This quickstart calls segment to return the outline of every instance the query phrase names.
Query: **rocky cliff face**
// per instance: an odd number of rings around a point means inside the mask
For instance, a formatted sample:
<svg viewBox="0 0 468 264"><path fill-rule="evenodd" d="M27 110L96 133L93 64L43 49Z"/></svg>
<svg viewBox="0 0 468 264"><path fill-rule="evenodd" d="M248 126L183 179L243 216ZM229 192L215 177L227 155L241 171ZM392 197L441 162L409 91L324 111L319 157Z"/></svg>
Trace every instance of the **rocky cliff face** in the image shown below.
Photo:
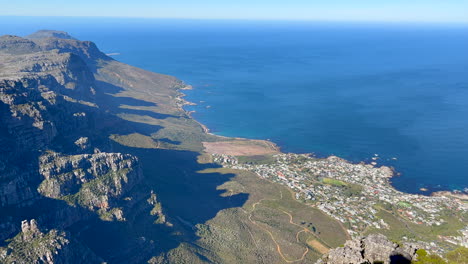
<svg viewBox="0 0 468 264"><path fill-rule="evenodd" d="M93 211L97 211L104 220L110 220L115 217L118 220L123 220L123 214L121 210L118 206L118 200L141 180L141 172L136 158L128 154L112 153L103 153L89 154L66 156L55 153L49 153L40 157L40 174L44 177L44 181L38 186L38 192L47 197L64 200L73 205L78 205Z"/></svg>
<svg viewBox="0 0 468 264"><path fill-rule="evenodd" d="M96 89L93 68L100 59L108 59L92 42L82 42L74 39L62 32L44 31L33 35L29 39L12 36L0 36L0 242L12 237L11 242L0 250L0 263L71 263L70 259L86 259L85 263L95 263L96 257L85 250L83 246L76 243L63 230L75 223L97 215L103 220L125 220L125 208L132 205L124 199L141 180L142 175L138 159L130 154L112 153L106 142L95 129L102 121L112 119L95 104ZM44 233L39 230L38 223L52 230ZM38 220L27 222L20 221L33 218Z"/></svg>
<svg viewBox="0 0 468 264"><path fill-rule="evenodd" d="M12 240L6 247L0 248L0 263L32 264L39 263L55 264L64 263L98 263L103 262L97 256L84 246L71 239L68 233L54 229L46 233L42 232L38 227L37 223L34 219L30 221L23 221L21 224L21 232L16 236Z"/></svg>
<svg viewBox="0 0 468 264"><path fill-rule="evenodd" d="M343 247L333 249L320 260L316 263L329 264L371 264L375 263L392 264L402 264L406 263L410 264L415 257L417 248L414 245L408 244L401 246L390 241L383 235L379 234L373 234L366 237L347 241Z"/></svg>
<svg viewBox="0 0 468 264"><path fill-rule="evenodd" d="M13 80L20 81L26 88L31 87L37 87L40 91L47 90L52 91L78 99L93 100L94 91L94 78L92 73L80 57L70 53L59 53L56 51L48 51L29 54L16 55L6 54L0 54L0 78L4 80Z"/></svg>
<svg viewBox="0 0 468 264"><path fill-rule="evenodd" d="M73 137L72 133L86 130L92 122L85 113L90 114L95 111L92 107L78 103L71 102L68 98L54 91L53 87L60 86L54 78L45 76L30 79L12 80L6 80L0 81L0 123L1 147L0 156L3 164L0 168L2 181L0 185L0 205L4 206L21 205L34 197L35 191L30 188L33 184L31 180L38 180L39 176L35 168L37 164L37 158L40 152L50 147L55 139L59 136Z"/></svg>

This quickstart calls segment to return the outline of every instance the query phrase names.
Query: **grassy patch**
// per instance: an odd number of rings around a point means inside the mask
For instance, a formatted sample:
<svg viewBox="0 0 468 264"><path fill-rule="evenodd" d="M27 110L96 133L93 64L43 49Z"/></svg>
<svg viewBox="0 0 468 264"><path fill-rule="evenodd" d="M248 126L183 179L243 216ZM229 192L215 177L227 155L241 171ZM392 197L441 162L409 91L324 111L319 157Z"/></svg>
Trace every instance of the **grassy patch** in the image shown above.
<svg viewBox="0 0 468 264"><path fill-rule="evenodd" d="M130 147L145 148L159 148L160 146L159 142L157 142L150 137L137 133L131 133L133 134L125 135L111 135L110 138L115 141L122 145Z"/></svg>
<svg viewBox="0 0 468 264"><path fill-rule="evenodd" d="M411 204L407 202L405 202L401 201L396 204L401 207L407 208L411 207Z"/></svg>
<svg viewBox="0 0 468 264"><path fill-rule="evenodd" d="M328 178L323 178L322 181L322 183L330 185L339 187L346 186L347 186L347 183L344 182L339 180Z"/></svg>
<svg viewBox="0 0 468 264"><path fill-rule="evenodd" d="M243 163L259 165L264 164L271 164L275 162L275 160L273 156L271 155L258 155L254 156L237 156L239 163Z"/></svg>

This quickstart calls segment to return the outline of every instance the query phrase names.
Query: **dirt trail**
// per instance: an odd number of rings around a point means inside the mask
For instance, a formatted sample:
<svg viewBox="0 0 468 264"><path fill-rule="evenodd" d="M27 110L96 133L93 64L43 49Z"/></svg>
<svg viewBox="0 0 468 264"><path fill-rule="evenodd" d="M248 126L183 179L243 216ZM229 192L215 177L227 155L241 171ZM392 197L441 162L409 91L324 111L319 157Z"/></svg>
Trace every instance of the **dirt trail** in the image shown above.
<svg viewBox="0 0 468 264"><path fill-rule="evenodd" d="M262 199L252 205L252 211L250 212L248 217L249 221L262 230L267 233L275 244L278 253L281 257L286 263L293 263L303 261L308 253L309 253L309 249L306 245L304 252L300 258L292 260L289 259L284 255L280 245L279 244L276 240L272 232L271 232L266 228L261 225L254 220L252 220L252 215L258 205L260 205L263 201L267 200L274 201L281 200L283 197L282 191L280 194L280 199ZM296 234L296 238L297 242L300 242L299 238L299 234L303 232L308 232L315 236L311 231L297 224L292 221L292 215L282 210L279 210L289 215L290 217L290 223L294 225L299 226L303 229Z"/></svg>
<svg viewBox="0 0 468 264"><path fill-rule="evenodd" d="M316 237L316 236L312 231L307 228L302 226L303 225L298 224L293 221L293 217L290 213L283 210L279 210L281 211L289 216L290 220L289 219L290 224L297 226L303 229L296 234L297 241L299 242L299 234L303 232L309 233L310 234L314 237ZM330 248L330 246L325 244L326 243L321 243L317 240L312 240L317 242L312 245L308 243L308 244L312 246L320 252L324 250L323 249L324 247L327 251L328 253L328 248ZM317 247L315 246L314 245L317 245ZM323 245L324 244L326 245Z"/></svg>

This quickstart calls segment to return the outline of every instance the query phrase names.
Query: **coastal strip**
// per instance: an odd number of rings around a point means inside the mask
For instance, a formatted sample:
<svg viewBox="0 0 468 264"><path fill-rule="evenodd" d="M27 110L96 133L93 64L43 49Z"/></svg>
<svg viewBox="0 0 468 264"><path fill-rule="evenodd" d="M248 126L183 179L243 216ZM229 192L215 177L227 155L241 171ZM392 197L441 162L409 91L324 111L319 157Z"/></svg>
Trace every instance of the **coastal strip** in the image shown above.
<svg viewBox="0 0 468 264"><path fill-rule="evenodd" d="M447 235L441 232L435 240L427 238L422 234L415 234L411 237L406 236L400 237L406 242L417 243L420 247L435 253L444 254L451 245L468 247L468 230L467 219L468 211L467 196L451 192L437 192L429 196L405 193L397 190L391 185L391 178L398 175L393 168L385 166L378 167L374 160L368 164L364 162L353 163L335 156L331 156L327 158L318 158L310 154L283 153L275 143L265 140L256 140L219 136L211 133L207 127L193 118L190 112L184 109L184 105L195 105L183 99L186 95L179 91L177 99L178 104L188 117L193 119L202 127L204 132L217 137L220 141L212 142L202 142L205 152L211 155L213 161L227 168L250 171L254 173L260 178L287 186L295 193L296 200L317 208L345 226L352 237L358 237L371 231L390 232L394 229L394 218L408 225L427 227L429 231L435 226L458 226L457 235ZM183 86L180 90L194 89L190 86ZM449 217L446 212L451 212Z"/></svg>

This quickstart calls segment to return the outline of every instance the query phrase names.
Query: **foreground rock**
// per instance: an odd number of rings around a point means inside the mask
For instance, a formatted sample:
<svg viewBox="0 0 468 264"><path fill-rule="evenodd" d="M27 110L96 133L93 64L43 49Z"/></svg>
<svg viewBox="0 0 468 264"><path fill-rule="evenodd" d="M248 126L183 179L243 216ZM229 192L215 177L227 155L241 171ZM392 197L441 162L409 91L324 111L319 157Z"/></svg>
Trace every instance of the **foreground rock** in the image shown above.
<svg viewBox="0 0 468 264"><path fill-rule="evenodd" d="M409 264L415 257L417 248L410 244L406 244L401 246L390 241L383 235L379 234L373 234L366 237L347 241L343 247L333 249L320 260L316 263L329 264L363 264L382 263L387 264L400 263L402 264L407 263Z"/></svg>

